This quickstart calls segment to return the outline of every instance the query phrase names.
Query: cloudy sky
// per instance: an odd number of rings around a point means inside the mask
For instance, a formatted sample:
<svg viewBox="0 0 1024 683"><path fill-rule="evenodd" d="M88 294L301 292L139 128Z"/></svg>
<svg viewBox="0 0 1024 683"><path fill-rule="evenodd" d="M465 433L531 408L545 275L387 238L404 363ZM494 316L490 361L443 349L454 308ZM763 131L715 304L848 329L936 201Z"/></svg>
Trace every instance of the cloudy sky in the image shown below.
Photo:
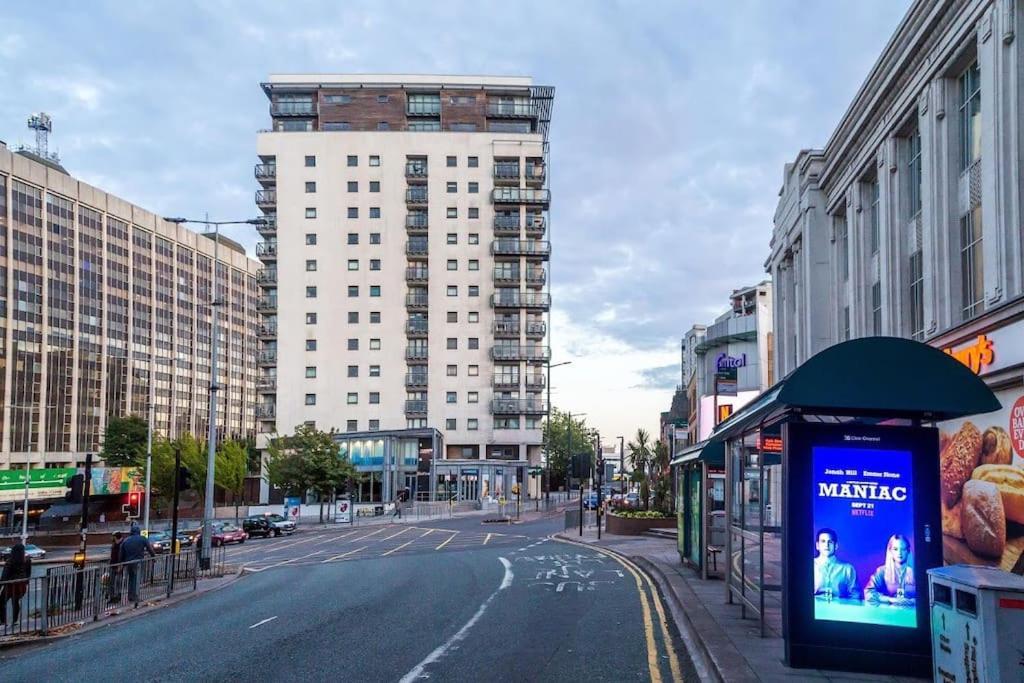
<svg viewBox="0 0 1024 683"><path fill-rule="evenodd" d="M267 102L258 85L270 73L419 73L525 75L556 89L551 145L554 316L553 361L572 360L572 365L553 370L553 403L564 410L584 412L605 437L634 434L638 425L654 430L679 380L678 339L692 323L707 322L725 310L731 289L761 281L783 167L802 148L823 146L909 5L909 0L632 1L402 2L347 0L343 2L178 2L1 3L0 11L0 138L12 145L31 140L24 121L31 112L48 111L56 122L51 144L72 174L159 214L233 218L253 216L255 132L268 125ZM227 233L252 249L257 235L241 230Z"/></svg>

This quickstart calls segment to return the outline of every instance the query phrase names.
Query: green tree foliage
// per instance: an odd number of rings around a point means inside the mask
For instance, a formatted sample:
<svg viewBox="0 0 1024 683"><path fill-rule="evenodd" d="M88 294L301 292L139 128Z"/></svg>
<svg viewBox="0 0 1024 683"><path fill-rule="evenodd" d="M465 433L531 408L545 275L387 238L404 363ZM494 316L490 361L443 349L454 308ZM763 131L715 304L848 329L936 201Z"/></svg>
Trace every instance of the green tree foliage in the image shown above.
<svg viewBox="0 0 1024 683"><path fill-rule="evenodd" d="M177 439L171 440L161 437L154 437L153 450L152 485L155 499L165 505L169 505L173 497L175 458L175 449L181 449L181 464L188 469L192 493L183 492L185 497L202 500L205 493L205 481L207 466L207 456L205 445L190 434L186 433ZM215 479L218 474L215 470Z"/></svg>
<svg viewBox="0 0 1024 683"><path fill-rule="evenodd" d="M649 434L644 428L638 428L636 435L627 445L628 458L634 474L640 481L640 496L645 509L649 509L650 489L648 478L648 470L653 457L653 452Z"/></svg>
<svg viewBox="0 0 1024 683"><path fill-rule="evenodd" d="M670 455L666 444L659 440L654 443L649 475L654 496L654 508L663 512L671 512L673 505L673 493L671 483L671 476Z"/></svg>
<svg viewBox="0 0 1024 683"><path fill-rule="evenodd" d="M330 501L338 489L356 480L357 474L349 459L340 457L338 446L334 438L336 431L324 432L304 423L296 427L293 435L275 438L271 440L267 470L267 479L271 484L282 488L291 495L302 495L308 492L314 493L320 502L320 521L323 521L323 503Z"/></svg>
<svg viewBox="0 0 1024 683"><path fill-rule="evenodd" d="M548 461L552 485L556 486L566 481L570 460L570 433L572 452L594 454L593 443L590 429L586 425L585 419L575 418L569 419L569 414L552 407L549 418L544 425L544 441L548 450Z"/></svg>
<svg viewBox="0 0 1024 683"><path fill-rule="evenodd" d="M235 520L237 525L239 514L239 507L244 491L245 480L248 468L248 451L244 443L232 440L221 443L215 457L215 469L214 474L215 484L231 494L235 505Z"/></svg>
<svg viewBox="0 0 1024 683"><path fill-rule="evenodd" d="M131 415L126 417L115 417L110 419L107 424L104 435L103 446L100 454L107 466L116 467L131 467L144 465L146 460L148 424L146 420L136 415Z"/></svg>

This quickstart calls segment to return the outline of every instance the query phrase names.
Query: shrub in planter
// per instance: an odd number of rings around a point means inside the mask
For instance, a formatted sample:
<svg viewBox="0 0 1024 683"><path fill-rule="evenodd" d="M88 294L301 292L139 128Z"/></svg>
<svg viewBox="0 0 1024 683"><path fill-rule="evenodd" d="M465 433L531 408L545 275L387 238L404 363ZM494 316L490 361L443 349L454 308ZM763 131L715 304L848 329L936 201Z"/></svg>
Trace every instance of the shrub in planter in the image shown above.
<svg viewBox="0 0 1024 683"><path fill-rule="evenodd" d="M647 511L641 510L633 510L626 509L622 510L618 510L612 514L620 517L632 519L661 519L674 517L673 515L664 513L660 511L652 510Z"/></svg>

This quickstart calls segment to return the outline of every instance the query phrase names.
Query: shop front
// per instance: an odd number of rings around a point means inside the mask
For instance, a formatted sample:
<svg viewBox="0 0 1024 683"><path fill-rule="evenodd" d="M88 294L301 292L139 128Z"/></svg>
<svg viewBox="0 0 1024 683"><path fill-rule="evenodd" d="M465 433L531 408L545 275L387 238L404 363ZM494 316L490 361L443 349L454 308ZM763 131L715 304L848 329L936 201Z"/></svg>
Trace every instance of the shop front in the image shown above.
<svg viewBox="0 0 1024 683"><path fill-rule="evenodd" d="M434 465L433 481L438 498L444 500L462 501L493 500L515 500L514 487L518 484L523 486L526 481L528 463L524 460L463 460L449 459L436 461ZM517 489L522 490L525 499L525 489Z"/></svg>
<svg viewBox="0 0 1024 683"><path fill-rule="evenodd" d="M429 500L434 499L430 476L432 464L442 447L442 436L436 429L428 428L385 431L340 433L334 436L339 449L339 456L350 460L357 471L363 475L352 494L352 500L357 503L370 502L391 503L401 491L408 490L411 500Z"/></svg>
<svg viewBox="0 0 1024 683"><path fill-rule="evenodd" d="M705 441L693 445L681 451L671 462L675 472L677 511L678 551L682 562L698 571L703 579L722 576L724 569L724 558L720 557L725 548L725 474L724 451L722 443Z"/></svg>

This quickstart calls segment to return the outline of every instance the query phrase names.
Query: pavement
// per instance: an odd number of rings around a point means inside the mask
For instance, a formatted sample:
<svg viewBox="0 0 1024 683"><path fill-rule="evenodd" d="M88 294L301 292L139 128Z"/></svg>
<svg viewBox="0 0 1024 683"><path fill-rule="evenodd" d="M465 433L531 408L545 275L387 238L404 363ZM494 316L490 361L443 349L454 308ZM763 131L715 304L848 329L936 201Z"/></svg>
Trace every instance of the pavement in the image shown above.
<svg viewBox="0 0 1024 683"><path fill-rule="evenodd" d="M582 538L575 529L559 533L558 537L609 550L632 560L654 578L672 611L683 642L702 680L737 682L767 682L805 680L819 681L915 682L927 679L872 675L810 669L794 669L783 665L784 645L781 630L781 612L776 606L766 611L766 637L761 637L760 621L751 615L744 619L739 604L728 604L723 580L702 580L699 574L681 563L675 538L647 536L621 536L604 533L598 541L596 527L585 527Z"/></svg>

